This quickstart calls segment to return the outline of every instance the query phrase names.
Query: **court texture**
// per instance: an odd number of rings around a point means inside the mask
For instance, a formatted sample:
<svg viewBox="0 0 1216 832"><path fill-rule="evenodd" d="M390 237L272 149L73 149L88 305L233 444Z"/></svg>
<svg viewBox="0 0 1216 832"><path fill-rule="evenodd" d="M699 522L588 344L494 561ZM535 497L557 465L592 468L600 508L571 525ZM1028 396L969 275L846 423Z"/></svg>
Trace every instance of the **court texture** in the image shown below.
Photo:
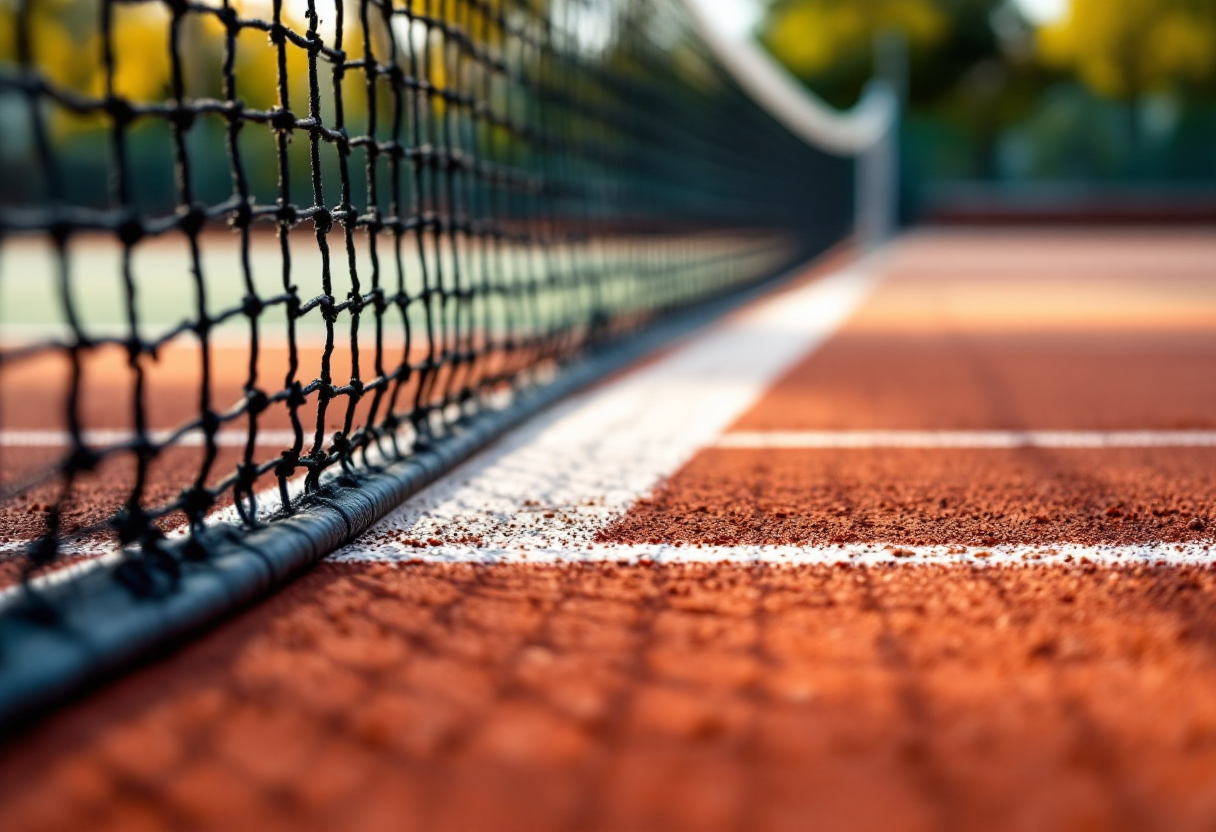
<svg viewBox="0 0 1216 832"><path fill-rule="evenodd" d="M828 109L752 42L720 30L700 0L13 0L1 4L0 105L0 832L314 830L1209 830L1216 826L1216 384L1216 234L1209 228L895 228L900 84L890 59L851 111Z"/></svg>
<svg viewBox="0 0 1216 832"><path fill-rule="evenodd" d="M863 258L837 251L721 319L544 411L437 482L267 601L30 727L3 748L0 786L5 828L764 829L1203 829L1216 817L1216 733L1212 547L1216 390L1206 379L1216 351L1216 238L1207 232L918 230ZM4 441L38 430L53 414L26 407ZM20 538L24 516L11 510L2 520L8 541Z"/></svg>

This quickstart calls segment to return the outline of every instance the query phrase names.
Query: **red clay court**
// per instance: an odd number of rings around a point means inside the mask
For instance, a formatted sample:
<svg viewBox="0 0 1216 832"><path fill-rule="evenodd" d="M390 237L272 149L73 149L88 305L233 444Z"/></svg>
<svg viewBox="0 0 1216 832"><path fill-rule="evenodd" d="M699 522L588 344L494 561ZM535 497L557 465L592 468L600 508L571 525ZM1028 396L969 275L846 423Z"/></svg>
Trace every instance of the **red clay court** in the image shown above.
<svg viewBox="0 0 1216 832"><path fill-rule="evenodd" d="M650 832L1212 831L1216 822L1216 240L1211 226L1216 18L1210 3L1038 0L0 0L0 832Z"/></svg>
<svg viewBox="0 0 1216 832"><path fill-rule="evenodd" d="M1216 821L1216 620L1211 548L1216 517L1216 237L1206 230L914 231L869 257L834 254L712 325L540 414L411 499L382 522L261 605L20 732L0 752L0 799L4 829L624 829L1210 829ZM7 435L6 476L60 412L37 398L4 419ZM75 511L121 502L126 485L119 474L90 487ZM28 536L30 506L2 515L9 547ZM167 390L150 399L149 412L172 414L175 396Z"/></svg>

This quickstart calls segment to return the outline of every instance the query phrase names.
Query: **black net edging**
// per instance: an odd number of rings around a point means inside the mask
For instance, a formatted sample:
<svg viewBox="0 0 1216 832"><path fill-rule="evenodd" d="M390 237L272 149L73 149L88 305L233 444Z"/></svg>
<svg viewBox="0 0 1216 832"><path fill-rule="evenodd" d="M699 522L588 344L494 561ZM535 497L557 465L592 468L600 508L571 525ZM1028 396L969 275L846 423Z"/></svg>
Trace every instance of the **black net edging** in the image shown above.
<svg viewBox="0 0 1216 832"><path fill-rule="evenodd" d="M0 621L0 717L17 713L236 607L333 549L528 412L637 349L657 321L755 285L845 236L851 216L851 164L810 150L757 108L707 59L674 0L341 0L284 5L281 0L0 0L0 89L0 437L0 495L3 562L20 580ZM30 582L64 558L104 545L120 552L108 567L48 588Z"/></svg>

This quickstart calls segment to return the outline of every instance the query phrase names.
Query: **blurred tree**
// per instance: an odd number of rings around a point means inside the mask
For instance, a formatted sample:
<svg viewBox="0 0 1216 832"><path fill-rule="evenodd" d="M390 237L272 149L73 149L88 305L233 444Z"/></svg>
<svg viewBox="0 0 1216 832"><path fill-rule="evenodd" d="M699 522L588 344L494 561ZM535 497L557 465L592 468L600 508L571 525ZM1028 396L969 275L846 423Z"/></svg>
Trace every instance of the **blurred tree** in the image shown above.
<svg viewBox="0 0 1216 832"><path fill-rule="evenodd" d="M1068 14L1063 19L1038 31L1039 50L1046 62L1072 70L1093 90L1107 96L1134 99L1145 93L1182 88L1216 92L1216 0L1072 0Z"/></svg>
<svg viewBox="0 0 1216 832"><path fill-rule="evenodd" d="M910 69L909 98L914 105L934 101L955 88L966 73L986 59L1001 57L1001 42L993 26L993 17L1007 5L1006 0L772 0L759 36L776 57L826 99L840 107L852 103L873 73L873 38L886 28L902 31L909 45Z"/></svg>
<svg viewBox="0 0 1216 832"><path fill-rule="evenodd" d="M1208 97L1216 93L1216 0L1072 0L1068 13L1063 19L1038 31L1038 49L1045 63L1072 71L1096 93L1126 101L1125 120L1133 165L1141 158L1143 141L1139 106L1143 97L1148 93L1177 92Z"/></svg>
<svg viewBox="0 0 1216 832"><path fill-rule="evenodd" d="M879 32L893 29L902 32L909 45L908 105L913 112L930 113L959 125L974 141L973 169L981 178L994 175L996 164L996 142L1003 129L1025 115L1050 79L1034 61L1033 31L1011 0L772 0L759 36L777 58L829 102L842 107L854 102L873 73L874 39Z"/></svg>

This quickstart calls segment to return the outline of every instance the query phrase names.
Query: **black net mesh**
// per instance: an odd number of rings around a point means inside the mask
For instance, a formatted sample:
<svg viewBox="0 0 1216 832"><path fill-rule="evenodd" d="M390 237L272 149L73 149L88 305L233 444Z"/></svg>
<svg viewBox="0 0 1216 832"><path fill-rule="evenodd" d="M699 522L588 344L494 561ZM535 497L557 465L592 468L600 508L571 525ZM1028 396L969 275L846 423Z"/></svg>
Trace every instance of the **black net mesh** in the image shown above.
<svg viewBox="0 0 1216 832"><path fill-rule="evenodd" d="M1 545L27 574L57 558L101 543L143 547L219 516L249 525L267 521L330 470L360 471L441 441L454 424L546 381L561 364L626 337L658 317L772 275L844 235L851 216L849 163L825 157L797 141L730 83L694 38L676 0L134 0L0 0L0 429Z"/></svg>

